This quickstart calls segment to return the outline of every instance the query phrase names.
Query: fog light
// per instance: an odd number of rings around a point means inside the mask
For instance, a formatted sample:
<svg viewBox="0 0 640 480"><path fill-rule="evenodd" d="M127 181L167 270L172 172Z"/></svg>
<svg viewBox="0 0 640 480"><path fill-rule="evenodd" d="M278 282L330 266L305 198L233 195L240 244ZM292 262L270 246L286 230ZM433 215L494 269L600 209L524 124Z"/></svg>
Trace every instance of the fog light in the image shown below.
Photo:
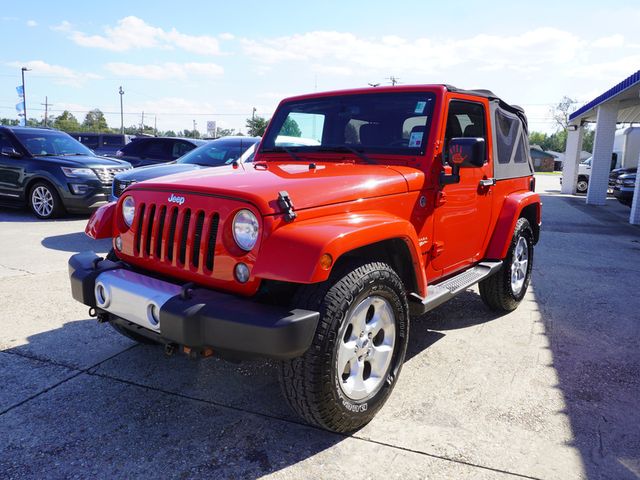
<svg viewBox="0 0 640 480"><path fill-rule="evenodd" d="M118 251L121 251L122 249L122 238L118 235L115 239L115 246Z"/></svg>
<svg viewBox="0 0 640 480"><path fill-rule="evenodd" d="M87 193L89 189L89 186L85 184L69 184L72 192L73 193L77 195L81 195Z"/></svg>
<svg viewBox="0 0 640 480"><path fill-rule="evenodd" d="M151 325L155 327L158 326L159 322L159 308L156 304L152 303L150 304L149 304L147 308L147 312L148 320Z"/></svg>
<svg viewBox="0 0 640 480"><path fill-rule="evenodd" d="M238 263L235 267L235 276L237 280L241 283L245 283L248 281L250 272L249 273L249 268L246 264L242 263Z"/></svg>

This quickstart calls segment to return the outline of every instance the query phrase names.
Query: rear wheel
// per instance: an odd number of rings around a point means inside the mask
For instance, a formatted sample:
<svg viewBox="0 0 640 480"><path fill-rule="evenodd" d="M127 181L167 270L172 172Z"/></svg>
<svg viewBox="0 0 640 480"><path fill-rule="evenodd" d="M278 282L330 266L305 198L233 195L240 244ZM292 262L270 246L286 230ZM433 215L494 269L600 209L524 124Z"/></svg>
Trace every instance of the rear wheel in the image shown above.
<svg viewBox="0 0 640 480"><path fill-rule="evenodd" d="M485 304L493 310L509 312L515 310L526 293L530 280L533 258L534 235L527 218L519 218L516 224L507 256L500 270L488 278L479 283L480 295Z"/></svg>
<svg viewBox="0 0 640 480"><path fill-rule="evenodd" d="M37 182L32 187L29 194L29 205L35 216L41 219L50 219L61 215L64 211L61 199L52 185L46 182Z"/></svg>
<svg viewBox="0 0 640 480"><path fill-rule="evenodd" d="M296 306L320 311L321 316L312 345L304 355L281 363L280 378L284 394L291 407L308 422L332 431L345 432L356 430L369 422L383 405L394 387L403 363L407 345L409 322L407 301L402 281L388 265L378 262L354 265L327 282L301 287L296 300Z"/></svg>
<svg viewBox="0 0 640 480"><path fill-rule="evenodd" d="M588 179L587 179L583 177L579 178L577 183L576 188L577 193L586 193L588 190Z"/></svg>

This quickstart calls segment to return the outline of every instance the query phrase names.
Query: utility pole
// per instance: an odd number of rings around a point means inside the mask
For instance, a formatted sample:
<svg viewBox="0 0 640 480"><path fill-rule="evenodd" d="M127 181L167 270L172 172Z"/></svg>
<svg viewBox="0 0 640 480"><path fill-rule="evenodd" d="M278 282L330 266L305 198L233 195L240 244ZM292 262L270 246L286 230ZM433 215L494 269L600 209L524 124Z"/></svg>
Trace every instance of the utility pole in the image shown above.
<svg viewBox="0 0 640 480"><path fill-rule="evenodd" d="M252 112L252 120L255 120L255 114L257 110L256 107L253 107Z"/></svg>
<svg viewBox="0 0 640 480"><path fill-rule="evenodd" d="M123 111L123 96L125 92L124 91L121 85L119 88L120 101L121 125L121 134L124 134Z"/></svg>
<svg viewBox="0 0 640 480"><path fill-rule="evenodd" d="M157 136L157 117L158 116L154 115L154 136L158 137Z"/></svg>
<svg viewBox="0 0 640 480"><path fill-rule="evenodd" d="M144 111L142 111L141 120L141 125L140 132L141 134L144 133Z"/></svg>
<svg viewBox="0 0 640 480"><path fill-rule="evenodd" d="M193 133L192 131L193 138L196 138L196 128L197 124L195 118L193 121Z"/></svg>
<svg viewBox="0 0 640 480"><path fill-rule="evenodd" d="M24 117L24 126L27 126L27 118L28 120L27 111L26 92L25 83L25 79L24 75L25 71L29 71L32 70L25 67L21 67L22 83L23 95Z"/></svg>
<svg viewBox="0 0 640 480"><path fill-rule="evenodd" d="M396 77L392 75L393 76L388 77L388 78L390 81L392 86L395 86L398 82L399 84L399 78Z"/></svg>
<svg viewBox="0 0 640 480"><path fill-rule="evenodd" d="M48 107L54 105L48 103L48 96L45 96L45 103L42 103L40 104L45 106L45 110L44 121L45 127L48 127Z"/></svg>

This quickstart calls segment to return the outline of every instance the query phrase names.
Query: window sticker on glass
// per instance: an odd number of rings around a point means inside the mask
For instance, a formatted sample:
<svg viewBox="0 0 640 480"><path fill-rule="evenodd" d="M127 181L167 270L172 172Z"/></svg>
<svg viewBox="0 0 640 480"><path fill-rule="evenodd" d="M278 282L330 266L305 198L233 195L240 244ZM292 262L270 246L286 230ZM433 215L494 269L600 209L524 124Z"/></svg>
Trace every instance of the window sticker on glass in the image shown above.
<svg viewBox="0 0 640 480"><path fill-rule="evenodd" d="M422 144L423 136L424 132L412 132L410 136L409 143L409 147L411 148L420 147Z"/></svg>
<svg viewBox="0 0 640 480"><path fill-rule="evenodd" d="M426 101L418 101L415 108L414 113L419 114L425 113L424 112L427 102Z"/></svg>

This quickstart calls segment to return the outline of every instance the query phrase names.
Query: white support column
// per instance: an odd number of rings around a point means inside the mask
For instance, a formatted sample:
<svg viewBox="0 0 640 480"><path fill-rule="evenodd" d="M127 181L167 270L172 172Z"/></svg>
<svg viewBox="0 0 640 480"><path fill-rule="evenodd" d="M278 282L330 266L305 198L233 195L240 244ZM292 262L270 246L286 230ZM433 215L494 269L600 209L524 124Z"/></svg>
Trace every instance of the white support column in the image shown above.
<svg viewBox="0 0 640 480"><path fill-rule="evenodd" d="M631 210L630 214L629 223L636 225L640 225L640 157L638 163L639 170L636 176L636 180Z"/></svg>
<svg viewBox="0 0 640 480"><path fill-rule="evenodd" d="M584 127L578 124L576 130L568 130L567 135L567 139L563 164L562 183L561 192L565 194L575 194L578 174L578 165L580 158L580 154L582 146Z"/></svg>
<svg viewBox="0 0 640 480"><path fill-rule="evenodd" d="M594 143L592 164L586 201L587 204L596 205L603 205L606 203L609 174L611 169L611 162L618 111L618 104L605 104L599 106L597 110L597 119Z"/></svg>

